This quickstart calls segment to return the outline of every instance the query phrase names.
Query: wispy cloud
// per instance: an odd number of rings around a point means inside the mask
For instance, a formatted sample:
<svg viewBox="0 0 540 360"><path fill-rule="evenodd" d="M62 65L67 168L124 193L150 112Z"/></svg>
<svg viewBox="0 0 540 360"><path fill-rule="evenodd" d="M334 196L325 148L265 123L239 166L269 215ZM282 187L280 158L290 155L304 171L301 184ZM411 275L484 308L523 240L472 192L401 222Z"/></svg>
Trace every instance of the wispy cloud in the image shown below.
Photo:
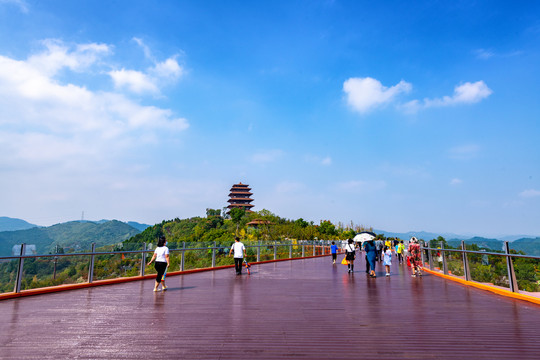
<svg viewBox="0 0 540 360"><path fill-rule="evenodd" d="M332 158L329 156L322 157L313 155L307 155L306 157L306 161L310 163L319 164L319 165L328 166L332 165Z"/></svg>
<svg viewBox="0 0 540 360"><path fill-rule="evenodd" d="M455 186L462 184L464 182L460 179L458 178L454 178L450 181L450 185Z"/></svg>
<svg viewBox="0 0 540 360"><path fill-rule="evenodd" d="M252 162L261 164L274 162L281 158L284 154L283 150L277 149L273 149L269 150L265 150L255 153L251 155L250 159Z"/></svg>
<svg viewBox="0 0 540 360"><path fill-rule="evenodd" d="M463 160L470 159L477 157L481 149L479 145L475 144L467 144L465 145L456 146L448 150L448 156L453 159Z"/></svg>
<svg viewBox="0 0 540 360"><path fill-rule="evenodd" d="M486 59L488 59L494 56L495 55L493 51L488 50L484 49L477 49L473 51L473 52L477 58L485 60Z"/></svg>
<svg viewBox="0 0 540 360"><path fill-rule="evenodd" d="M364 114L375 109L389 104L393 104L399 109L408 113L414 113L427 108L477 103L490 96L493 92L483 81L471 82L466 82L455 87L453 95L440 98L425 98L421 100L416 99L403 103L398 102L398 95L410 92L412 88L411 84L403 80L394 86L388 87L384 86L379 80L369 77L363 78L350 78L343 83L343 91L345 92L348 105L355 111Z"/></svg>
<svg viewBox="0 0 540 360"><path fill-rule="evenodd" d="M184 69L178 64L176 55L169 58L164 61L160 62L156 60L148 46L140 38L134 38L135 42L142 47L146 58L153 62L153 66L148 68L144 71L132 70L123 68L109 71L114 84L117 89L124 89L137 94L152 93L150 94L160 95L160 88L168 84L175 83L184 73Z"/></svg>
<svg viewBox="0 0 540 360"><path fill-rule="evenodd" d="M11 4L17 6L23 13L27 13L29 12L29 8L28 3L24 0L0 0L0 4L4 3L5 4Z"/></svg>
<svg viewBox="0 0 540 360"><path fill-rule="evenodd" d="M142 105L119 92L93 91L82 85L69 82L63 84L57 77L61 70L67 70L83 73L88 76L101 76L98 71L91 71L94 66L106 66L105 57L109 55L111 46L104 44L85 44L67 45L58 40L48 40L43 42L45 49L41 52L31 55L25 60L18 60L0 55L0 125L4 125L0 134L0 152L12 154L8 159L4 158L0 161L3 165L10 161L36 164L43 160L53 162L71 161L73 156L80 156L79 161L83 163L85 158L110 158L113 153L120 154L144 142L154 141L153 134L157 131L177 132L187 129L190 125L186 119L175 116L172 110ZM62 71L63 79L66 71Z"/></svg>
<svg viewBox="0 0 540 360"><path fill-rule="evenodd" d="M281 194L296 193L306 187L305 186L304 184L300 182L294 182L284 181L277 184L275 190L276 188L276 193Z"/></svg>
<svg viewBox="0 0 540 360"><path fill-rule="evenodd" d="M423 109L435 107L443 107L456 105L477 103L490 96L494 92L482 81L478 81L473 83L469 82L459 85L454 88L454 94L451 96L445 96L441 98L426 98L422 100L413 100L402 105L401 107L404 111L413 113Z"/></svg>
<svg viewBox="0 0 540 360"><path fill-rule="evenodd" d="M386 182L379 180L371 180L367 181L363 180L349 180L351 181L341 182L337 184L337 188L345 192L356 193L360 193L378 191L386 188Z"/></svg>
<svg viewBox="0 0 540 360"><path fill-rule="evenodd" d="M343 85L343 91L346 93L348 105L354 110L360 113L365 113L376 108L393 102L400 93L407 93L412 89L412 85L402 80L396 85L389 87L383 86L381 82L371 77L367 77L363 78L351 78L345 81Z"/></svg>
<svg viewBox="0 0 540 360"><path fill-rule="evenodd" d="M492 50L482 49L477 49L473 51L473 53L476 57L477 58L481 60L487 60L495 57L496 58L507 58L521 55L524 52L520 51L512 51L504 53L496 52Z"/></svg>
<svg viewBox="0 0 540 360"><path fill-rule="evenodd" d="M520 197L525 198L529 198L540 197L540 192L539 190L531 189L527 189L529 190L525 190L520 193L519 194Z"/></svg>

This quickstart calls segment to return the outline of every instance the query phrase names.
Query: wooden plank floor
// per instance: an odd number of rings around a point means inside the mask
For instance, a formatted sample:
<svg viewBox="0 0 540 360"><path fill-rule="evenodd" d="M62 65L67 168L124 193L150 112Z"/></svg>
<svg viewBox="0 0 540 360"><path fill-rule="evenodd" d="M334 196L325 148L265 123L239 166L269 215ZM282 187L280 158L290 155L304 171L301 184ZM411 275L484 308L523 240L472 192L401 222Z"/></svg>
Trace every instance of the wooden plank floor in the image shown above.
<svg viewBox="0 0 540 360"><path fill-rule="evenodd" d="M171 277L167 279L169 291L152 293L153 280L106 286L0 301L0 359L540 359L540 306L496 295L427 275L421 278L411 278L408 267L393 264L391 277L385 279L382 266L378 265L378 279L366 278L363 260L357 263L354 274L348 275L345 266L332 264L329 257L264 264L253 266L251 275L235 276L233 269Z"/></svg>

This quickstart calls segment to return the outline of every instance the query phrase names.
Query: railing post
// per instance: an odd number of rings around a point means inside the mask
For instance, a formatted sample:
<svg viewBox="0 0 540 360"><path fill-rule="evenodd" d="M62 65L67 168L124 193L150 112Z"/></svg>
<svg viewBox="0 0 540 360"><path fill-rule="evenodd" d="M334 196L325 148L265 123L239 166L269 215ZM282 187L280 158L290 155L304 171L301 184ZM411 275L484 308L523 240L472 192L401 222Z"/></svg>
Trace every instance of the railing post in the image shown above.
<svg viewBox="0 0 540 360"><path fill-rule="evenodd" d="M448 270L446 258L446 254L444 250L444 243L442 240L440 243L441 249L441 253L443 261L443 273L446 275L448 275Z"/></svg>
<svg viewBox="0 0 540 360"><path fill-rule="evenodd" d="M216 263L216 243L214 240L214 245L212 251L212 268L214 268Z"/></svg>
<svg viewBox="0 0 540 360"><path fill-rule="evenodd" d="M468 281L472 280L471 279L470 271L466 249L465 241L463 239L461 242L461 248L463 251L462 255L463 257L463 263L465 280Z"/></svg>
<svg viewBox="0 0 540 360"><path fill-rule="evenodd" d="M53 276L53 280L57 279L56 278L56 272L57 268L58 256L55 256L54 259L54 263ZM55 255L59 254L58 253L58 243L55 247Z"/></svg>
<svg viewBox="0 0 540 360"><path fill-rule="evenodd" d="M181 255L181 271L184 271L185 259L185 242L183 242L182 250Z"/></svg>
<svg viewBox="0 0 540 360"><path fill-rule="evenodd" d="M260 252L261 246L261 242L259 239L257 249L257 262L260 262Z"/></svg>
<svg viewBox="0 0 540 360"><path fill-rule="evenodd" d="M305 256L305 243L303 240L302 245L302 258L306 257Z"/></svg>
<svg viewBox="0 0 540 360"><path fill-rule="evenodd" d="M425 265L425 251L426 253L425 246L426 242L422 240L421 240L423 244L420 249L421 257L422 267L426 266Z"/></svg>
<svg viewBox="0 0 540 360"><path fill-rule="evenodd" d="M316 255L315 242L316 241L312 240L313 255L314 256Z"/></svg>
<svg viewBox="0 0 540 360"><path fill-rule="evenodd" d="M93 253L95 253L95 243L92 243L91 248L92 255L91 255L89 267L88 276L88 283L92 283L93 281L94 264L95 256Z"/></svg>
<svg viewBox="0 0 540 360"><path fill-rule="evenodd" d="M147 245L145 241L143 244L143 250L141 258L141 264L140 275L141 277L145 275L146 257L146 255Z"/></svg>
<svg viewBox="0 0 540 360"><path fill-rule="evenodd" d="M428 258L429 266L430 270L432 270L434 269L433 264L433 255L431 250L428 250ZM430 248L430 246L429 242L427 242L428 246L426 247Z"/></svg>
<svg viewBox="0 0 540 360"><path fill-rule="evenodd" d="M515 275L513 263L512 259L510 255L509 243L506 240L504 243L504 248L507 260L507 267L508 275L510 290L513 292L518 292L518 286L517 281Z"/></svg>
<svg viewBox="0 0 540 360"><path fill-rule="evenodd" d="M278 259L277 258L277 248L276 239L274 242L274 260Z"/></svg>
<svg viewBox="0 0 540 360"><path fill-rule="evenodd" d="M291 243L289 246L289 258L292 258L292 251L293 249L292 240Z"/></svg>
<svg viewBox="0 0 540 360"><path fill-rule="evenodd" d="M14 290L15 293L20 293L21 289L21 285L23 274L24 259L23 257L25 254L26 244L22 242L19 261Z"/></svg>

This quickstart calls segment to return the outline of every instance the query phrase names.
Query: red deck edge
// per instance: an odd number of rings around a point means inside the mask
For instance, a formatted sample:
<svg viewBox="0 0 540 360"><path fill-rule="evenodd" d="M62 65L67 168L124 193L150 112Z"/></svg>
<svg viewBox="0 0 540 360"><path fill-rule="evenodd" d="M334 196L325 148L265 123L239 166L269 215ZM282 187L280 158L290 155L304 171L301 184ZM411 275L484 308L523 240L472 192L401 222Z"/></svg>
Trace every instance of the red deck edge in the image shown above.
<svg viewBox="0 0 540 360"><path fill-rule="evenodd" d="M63 291L73 290L97 286L117 284L127 282L137 281L156 278L154 273L149 275L120 278L97 280L91 283L67 284L33 289L23 290L19 293L12 292L0 294L0 301L14 298L38 295ZM234 265L224 265L211 268L202 268L180 271L168 272L167 277L172 276L218 270L230 268L234 268ZM302 257L271 260L267 260L258 262L250 262L251 265L286 261L306 259L330 256L330 254L326 254L320 255Z"/></svg>
<svg viewBox="0 0 540 360"><path fill-rule="evenodd" d="M485 284L472 281L468 281L454 276L448 275L443 274L429 269L424 267L423 269L424 271L437 276L460 283L466 286L470 286L495 293L502 296L509 297L530 302L540 305L540 298L533 296L525 294L513 292L509 290L497 288L498 287L490 286Z"/></svg>

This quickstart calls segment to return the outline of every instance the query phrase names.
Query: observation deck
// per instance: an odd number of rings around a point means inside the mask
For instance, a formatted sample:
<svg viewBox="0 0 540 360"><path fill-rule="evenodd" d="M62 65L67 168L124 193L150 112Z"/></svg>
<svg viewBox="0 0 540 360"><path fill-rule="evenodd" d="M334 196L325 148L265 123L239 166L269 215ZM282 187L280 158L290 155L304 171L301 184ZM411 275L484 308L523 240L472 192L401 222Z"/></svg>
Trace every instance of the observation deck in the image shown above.
<svg viewBox="0 0 540 360"><path fill-rule="evenodd" d="M535 304L465 286L428 273L422 277L412 278L408 267L393 261L391 277L385 277L382 263L377 264L377 279L366 277L363 255L357 257L354 274L347 274L347 267L339 264L332 265L330 256L252 265L250 275L236 276L232 268L167 277L168 291L152 293L154 280L146 280L17 298L0 301L0 359L287 359L540 359L540 306Z"/></svg>

